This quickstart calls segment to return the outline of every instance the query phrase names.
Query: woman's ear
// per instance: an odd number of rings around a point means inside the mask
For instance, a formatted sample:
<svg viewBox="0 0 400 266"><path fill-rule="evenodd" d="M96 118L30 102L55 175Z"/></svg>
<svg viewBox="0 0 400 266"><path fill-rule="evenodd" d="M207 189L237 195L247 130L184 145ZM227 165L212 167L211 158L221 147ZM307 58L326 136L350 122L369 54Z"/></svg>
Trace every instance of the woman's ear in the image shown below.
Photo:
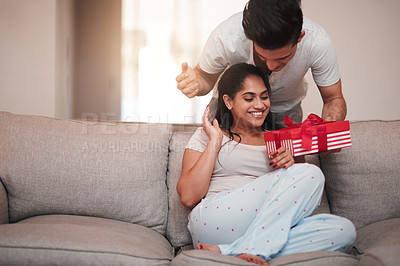
<svg viewBox="0 0 400 266"><path fill-rule="evenodd" d="M226 106L228 109L229 110L233 109L232 108L232 99L226 94L224 94L223 97L224 102Z"/></svg>

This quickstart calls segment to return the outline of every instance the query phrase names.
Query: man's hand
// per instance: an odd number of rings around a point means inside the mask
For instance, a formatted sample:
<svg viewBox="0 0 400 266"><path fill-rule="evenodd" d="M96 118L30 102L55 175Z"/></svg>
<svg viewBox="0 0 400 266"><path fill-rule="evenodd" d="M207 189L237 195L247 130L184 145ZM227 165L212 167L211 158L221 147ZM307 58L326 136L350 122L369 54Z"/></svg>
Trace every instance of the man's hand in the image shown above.
<svg viewBox="0 0 400 266"><path fill-rule="evenodd" d="M321 152L322 156L323 154L336 153L341 151L340 147L339 149L330 150L330 151ZM330 116L328 116L324 118L324 122L336 122L336 120L332 119L332 117Z"/></svg>
<svg viewBox="0 0 400 266"><path fill-rule="evenodd" d="M177 88L184 94L189 98L192 98L198 95L199 89L199 84L197 80L197 75L193 68L189 67L187 62L183 62L185 63L182 63L182 73L177 76L176 78L177 84Z"/></svg>
<svg viewBox="0 0 400 266"><path fill-rule="evenodd" d="M324 122L335 122L330 116L326 116L328 117L325 117Z"/></svg>
<svg viewBox="0 0 400 266"><path fill-rule="evenodd" d="M182 73L178 75L176 79L177 83L177 88L184 94L189 98L192 98L196 96L202 96L208 94L213 88L220 75L222 72L217 73L213 74L208 73L202 70L198 63L195 68L189 67L185 61L182 65Z"/></svg>
<svg viewBox="0 0 400 266"><path fill-rule="evenodd" d="M337 83L331 86L324 87L318 86L323 100L323 104L322 117L325 122L339 121L343 121L345 119L347 112L347 108L345 100L342 93L342 87L340 79Z"/></svg>

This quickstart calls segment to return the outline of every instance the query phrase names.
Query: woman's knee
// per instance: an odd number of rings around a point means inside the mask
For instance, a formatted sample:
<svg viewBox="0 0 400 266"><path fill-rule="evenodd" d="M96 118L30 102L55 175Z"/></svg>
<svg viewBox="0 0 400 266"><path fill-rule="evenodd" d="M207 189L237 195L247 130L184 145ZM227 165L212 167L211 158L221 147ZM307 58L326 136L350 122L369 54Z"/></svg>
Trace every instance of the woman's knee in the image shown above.
<svg viewBox="0 0 400 266"><path fill-rule="evenodd" d="M344 227L346 231L345 235L345 239L347 240L348 245L353 245L356 239L356 229L354 225L350 220L346 218L342 218L343 220Z"/></svg>
<svg viewBox="0 0 400 266"><path fill-rule="evenodd" d="M306 168L310 176L315 178L322 182L326 181L323 173L321 169L317 166L313 164L311 164L305 163L304 165Z"/></svg>
<svg viewBox="0 0 400 266"><path fill-rule="evenodd" d="M340 250L345 251L352 247L356 239L356 229L354 225L349 219L342 217L337 217L337 218L334 224L336 225L335 232L336 240L335 240L338 245L340 245Z"/></svg>
<svg viewBox="0 0 400 266"><path fill-rule="evenodd" d="M322 188L324 187L325 179L324 175L320 168L312 164L304 163L300 164L295 164L293 170L300 174L301 174L302 178L306 183L307 181L307 185L311 187L317 187Z"/></svg>

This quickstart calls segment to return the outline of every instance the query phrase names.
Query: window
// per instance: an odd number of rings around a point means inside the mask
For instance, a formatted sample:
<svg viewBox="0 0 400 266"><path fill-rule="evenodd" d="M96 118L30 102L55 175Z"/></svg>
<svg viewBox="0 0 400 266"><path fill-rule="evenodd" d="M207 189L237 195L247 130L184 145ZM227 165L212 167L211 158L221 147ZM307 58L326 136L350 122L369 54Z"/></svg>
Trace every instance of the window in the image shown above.
<svg viewBox="0 0 400 266"><path fill-rule="evenodd" d="M176 87L175 77L181 72L181 63L187 61L193 68L197 63L203 47L209 35L216 26L230 16L237 12L242 11L247 1L241 0L122 0L122 75L121 108L121 121L147 122L176 123L200 123L203 112L211 98L212 92L207 95L190 99L183 95Z"/></svg>

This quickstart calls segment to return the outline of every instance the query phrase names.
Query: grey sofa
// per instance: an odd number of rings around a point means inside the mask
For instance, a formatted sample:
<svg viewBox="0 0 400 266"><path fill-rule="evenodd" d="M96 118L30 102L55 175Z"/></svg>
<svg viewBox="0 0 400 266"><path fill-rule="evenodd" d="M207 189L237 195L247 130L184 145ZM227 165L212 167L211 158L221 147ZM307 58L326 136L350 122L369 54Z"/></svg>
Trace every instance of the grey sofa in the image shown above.
<svg viewBox="0 0 400 266"><path fill-rule="evenodd" d="M0 112L0 265L254 265L237 258L193 249L186 226L189 210L181 205L175 188L181 169L181 160L186 143L197 126L163 124L92 122L65 120ZM351 123L352 147L344 149L339 153L306 157L313 163L320 165L326 177L325 197L317 212L329 212L349 218L356 225L358 237L351 255L338 252L315 252L284 256L271 261L270 265L399 265L400 259L400 138L400 121L366 121Z"/></svg>

